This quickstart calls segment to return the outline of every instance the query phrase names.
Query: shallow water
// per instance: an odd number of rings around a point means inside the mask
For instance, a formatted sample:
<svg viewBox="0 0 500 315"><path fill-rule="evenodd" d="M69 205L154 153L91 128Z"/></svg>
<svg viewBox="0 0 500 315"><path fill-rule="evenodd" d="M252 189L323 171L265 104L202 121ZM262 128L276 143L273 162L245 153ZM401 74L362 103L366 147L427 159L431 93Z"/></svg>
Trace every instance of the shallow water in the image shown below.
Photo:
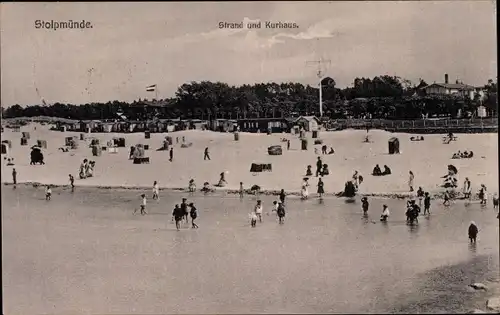
<svg viewBox="0 0 500 315"><path fill-rule="evenodd" d="M482 282L494 286L498 281L499 255L498 221L492 209L458 203L446 209L435 200L430 218L421 217L419 226L410 227L405 224L404 200L371 199L369 219L362 218L359 203L346 205L342 199L326 199L320 204L317 199L306 201L288 199L285 225L279 225L274 215L265 215L263 223L251 229L247 217L257 198L249 196L242 200L233 195L208 196L161 192L160 202L149 200L147 216L131 215L140 204L139 191L78 189L73 194L65 189L54 189L52 201L45 202L43 189L28 187L2 187L4 312L9 313L293 313L412 312L464 312L483 306L488 292L473 292L466 287L472 282ZM177 232L170 216L173 207L184 195L199 208L198 230L189 229L187 224ZM473 219L481 229L477 246L470 246L467 239L467 227ZM382 224L378 220L383 202L391 209L390 223ZM266 212L270 211L273 197L261 196Z"/></svg>

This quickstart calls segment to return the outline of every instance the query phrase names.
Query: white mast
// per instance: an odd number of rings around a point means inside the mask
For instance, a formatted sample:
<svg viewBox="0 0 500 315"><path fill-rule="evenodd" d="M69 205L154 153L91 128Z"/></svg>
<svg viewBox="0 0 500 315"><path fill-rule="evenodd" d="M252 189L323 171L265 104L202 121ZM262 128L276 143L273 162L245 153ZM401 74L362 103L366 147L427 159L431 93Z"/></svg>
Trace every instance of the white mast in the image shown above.
<svg viewBox="0 0 500 315"><path fill-rule="evenodd" d="M325 63L331 64L331 60L325 60L321 58L318 60L314 61L310 61L306 62L309 64L313 63L318 65L317 76L319 80L319 103L320 117L324 116L323 115L322 95L322 80L324 76L324 74L322 70L322 64Z"/></svg>

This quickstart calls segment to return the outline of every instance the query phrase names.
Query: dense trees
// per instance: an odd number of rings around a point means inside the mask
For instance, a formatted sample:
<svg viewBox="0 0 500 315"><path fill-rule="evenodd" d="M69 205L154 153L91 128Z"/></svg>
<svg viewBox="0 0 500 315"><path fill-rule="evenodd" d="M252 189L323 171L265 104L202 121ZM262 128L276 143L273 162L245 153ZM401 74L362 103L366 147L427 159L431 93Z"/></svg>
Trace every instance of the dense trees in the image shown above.
<svg viewBox="0 0 500 315"><path fill-rule="evenodd" d="M173 98L155 101L140 100L129 103L118 101L78 105L56 103L49 106L38 105L23 107L15 105L1 111L4 118L19 117L49 116L72 119L118 119L117 113L124 113L129 119L142 119L153 116L161 118L196 118L200 119L229 118L235 119L240 118L274 117L300 115L318 115L319 92L317 87L290 82L286 83L260 83L252 85L233 86L220 82L201 81L187 83L180 86ZM428 84L422 80L416 85L400 77L384 75L371 78L356 78L351 86L344 89L337 88L333 78L322 79L324 115L332 118L363 117L368 114L373 118L392 118L407 119L420 118L423 114L436 115L456 115L459 110L473 112L478 104L482 103L492 111L496 111L497 97L497 83L490 79L485 86L485 97L478 96L471 100L455 96L426 96L422 88ZM162 106L143 106L146 104Z"/></svg>

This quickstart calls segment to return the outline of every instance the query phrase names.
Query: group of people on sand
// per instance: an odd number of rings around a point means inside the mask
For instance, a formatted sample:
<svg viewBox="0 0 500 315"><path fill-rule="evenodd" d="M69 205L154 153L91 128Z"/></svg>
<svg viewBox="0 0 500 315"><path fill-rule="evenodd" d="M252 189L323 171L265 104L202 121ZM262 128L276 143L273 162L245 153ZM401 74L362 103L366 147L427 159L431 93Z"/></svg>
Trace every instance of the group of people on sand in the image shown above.
<svg viewBox="0 0 500 315"><path fill-rule="evenodd" d="M315 172L316 177L329 175L330 174L329 172L328 165L327 164L323 164L323 162L321 159L321 157L318 157L316 163L316 174ZM312 166L310 165L308 165L306 171L306 176L313 176L312 170Z"/></svg>
<svg viewBox="0 0 500 315"><path fill-rule="evenodd" d="M262 202L261 200L257 200L257 203L254 208L252 212L249 214L250 222L251 227L256 227L257 223L258 220L260 222L258 223L263 223L263 211L264 213ZM271 213L275 212L278 218L278 220L279 224L283 224L286 213L285 206L284 202L281 201L281 195L280 197L280 201L274 201Z"/></svg>
<svg viewBox="0 0 500 315"><path fill-rule="evenodd" d="M390 168L386 165L384 165L384 169L383 172L378 164L377 163L372 172L373 177L374 176L381 176L390 175L392 172Z"/></svg>
<svg viewBox="0 0 500 315"><path fill-rule="evenodd" d="M85 179L93 176L93 173L95 165L95 161L90 161L86 159L84 159L80 166L79 171L79 175L80 179Z"/></svg>
<svg viewBox="0 0 500 315"><path fill-rule="evenodd" d="M304 177L303 180L301 187L301 200L305 200L309 198L309 188L310 186L308 177ZM325 192L324 185L324 183L321 177L319 179L318 177L317 189L317 193L320 199L321 198L322 198Z"/></svg>
<svg viewBox="0 0 500 315"><path fill-rule="evenodd" d="M458 152L453 154L452 159L457 159L472 158L474 155L473 151L463 151L465 152L458 151Z"/></svg>

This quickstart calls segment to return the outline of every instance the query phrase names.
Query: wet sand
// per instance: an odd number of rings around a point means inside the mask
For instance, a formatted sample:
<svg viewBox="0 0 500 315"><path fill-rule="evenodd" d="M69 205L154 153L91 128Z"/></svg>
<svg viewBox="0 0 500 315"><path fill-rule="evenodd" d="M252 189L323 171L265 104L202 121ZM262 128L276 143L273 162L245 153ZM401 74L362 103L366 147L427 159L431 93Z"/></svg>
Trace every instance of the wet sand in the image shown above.
<svg viewBox="0 0 500 315"><path fill-rule="evenodd" d="M19 187L15 190L3 186L2 196L4 312L11 313L279 313L402 312L408 311L431 312L471 310L484 303L488 293L466 291L467 284L498 279L498 221L492 208L481 208L476 202L467 207L460 202L447 209L434 202L431 218L420 217L419 226L410 227L405 224L404 201L371 198L369 219L362 219L360 204L346 204L340 199L326 199L320 205L317 200L306 201L288 200L286 223L280 226L274 216L264 216L265 222L253 229L249 227L248 215L255 202L255 197L249 196L242 200L235 196L209 196L162 192L159 202L149 200L147 216L131 215L140 203L140 191L79 189L72 194L66 189L55 188L51 202L45 202L43 188ZM200 229L194 230L185 225L181 231L176 231L170 215L173 207L185 195L198 206ZM475 220L481 230L476 247L469 246L466 233L470 220ZM390 221L386 226L378 221L382 203L387 203L392 211ZM461 299L438 299L445 290L460 295ZM262 196L266 213L270 210L272 196ZM444 274L440 269L451 265L454 271Z"/></svg>

